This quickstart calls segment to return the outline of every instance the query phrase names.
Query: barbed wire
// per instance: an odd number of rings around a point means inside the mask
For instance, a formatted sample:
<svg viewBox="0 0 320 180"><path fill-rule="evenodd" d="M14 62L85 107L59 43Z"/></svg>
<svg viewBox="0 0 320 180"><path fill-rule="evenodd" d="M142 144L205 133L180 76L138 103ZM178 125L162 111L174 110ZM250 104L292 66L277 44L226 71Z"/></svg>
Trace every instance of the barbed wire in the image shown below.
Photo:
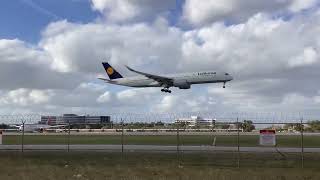
<svg viewBox="0 0 320 180"><path fill-rule="evenodd" d="M320 120L320 116L315 114L297 113L289 113L265 112L259 113L237 112L225 112L221 113L215 112L179 112L157 113L112 113L96 112L94 113L86 113L85 116L110 116L111 120L115 123L119 123L122 121L127 123L130 122L146 122L144 123L156 122L173 123L176 119L183 118L190 118L193 116L195 116L207 119L214 119L218 122L232 122L248 120L252 121L254 123L277 123L281 122L286 123L298 123L302 121L306 122L314 120ZM37 123L41 120L41 116L58 116L62 118L63 114L59 114L55 115L51 113L36 113L34 114L22 114L4 115L0 115L0 123L13 124L21 124L24 122L29 124L33 123Z"/></svg>

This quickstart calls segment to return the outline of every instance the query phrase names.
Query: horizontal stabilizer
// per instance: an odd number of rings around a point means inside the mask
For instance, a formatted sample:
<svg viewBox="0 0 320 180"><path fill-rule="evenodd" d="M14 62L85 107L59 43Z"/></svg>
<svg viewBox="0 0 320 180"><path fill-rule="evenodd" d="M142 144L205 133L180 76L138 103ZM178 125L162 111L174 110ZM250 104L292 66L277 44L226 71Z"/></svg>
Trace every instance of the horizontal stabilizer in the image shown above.
<svg viewBox="0 0 320 180"><path fill-rule="evenodd" d="M97 78L104 81L107 83L114 84L116 84L116 82L108 79L102 78Z"/></svg>

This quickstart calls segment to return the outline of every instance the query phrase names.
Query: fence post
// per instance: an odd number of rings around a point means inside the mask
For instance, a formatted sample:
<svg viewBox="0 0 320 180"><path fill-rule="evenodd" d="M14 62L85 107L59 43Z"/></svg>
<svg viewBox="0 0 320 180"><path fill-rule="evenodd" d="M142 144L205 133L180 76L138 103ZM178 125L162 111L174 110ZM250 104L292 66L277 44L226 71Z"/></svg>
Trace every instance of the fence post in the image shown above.
<svg viewBox="0 0 320 180"><path fill-rule="evenodd" d="M177 157L179 167L180 165L180 146L179 148L180 144L179 129L179 122L177 122Z"/></svg>
<svg viewBox="0 0 320 180"><path fill-rule="evenodd" d="M300 125L301 131L300 129L301 133L301 167L304 168L304 130L303 119L301 116L300 123L301 123Z"/></svg>
<svg viewBox="0 0 320 180"><path fill-rule="evenodd" d="M21 146L21 150L23 154L24 151L24 136L25 124L25 120L22 120L22 135Z"/></svg>
<svg viewBox="0 0 320 180"><path fill-rule="evenodd" d="M122 128L121 141L121 149L122 155L123 157L124 149L124 123L122 118L121 117L121 122L122 126L121 124Z"/></svg>
<svg viewBox="0 0 320 180"><path fill-rule="evenodd" d="M237 116L237 167L240 168L240 128L239 119Z"/></svg>
<svg viewBox="0 0 320 180"><path fill-rule="evenodd" d="M67 149L69 153L70 151L70 134L71 136L70 129L70 122L68 119L68 140L67 144L68 142L68 146Z"/></svg>
<svg viewBox="0 0 320 180"><path fill-rule="evenodd" d="M3 143L2 141L3 137L2 139L3 133L1 129L0 132L0 145L4 144Z"/></svg>
<svg viewBox="0 0 320 180"><path fill-rule="evenodd" d="M212 130L211 128L212 136L212 144L210 145L215 146L216 146L216 139L214 135L215 127L215 121L213 118L212 123Z"/></svg>

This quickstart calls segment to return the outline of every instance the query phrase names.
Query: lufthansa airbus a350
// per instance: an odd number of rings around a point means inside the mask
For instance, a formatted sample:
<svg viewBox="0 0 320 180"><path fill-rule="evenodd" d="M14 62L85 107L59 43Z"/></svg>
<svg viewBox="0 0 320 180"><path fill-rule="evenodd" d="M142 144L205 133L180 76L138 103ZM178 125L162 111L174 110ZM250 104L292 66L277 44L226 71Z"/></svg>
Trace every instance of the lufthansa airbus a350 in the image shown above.
<svg viewBox="0 0 320 180"><path fill-rule="evenodd" d="M216 83L223 83L223 88L225 88L225 83L234 79L229 73L224 72L208 71L202 72L184 73L178 74L156 75L138 71L126 66L129 70L140 75L138 76L125 78L106 62L102 62L103 65L106 72L110 79L99 78L107 83L125 86L134 87L162 87L161 91L164 92L171 93L170 87L176 87L180 89L190 89L192 84Z"/></svg>

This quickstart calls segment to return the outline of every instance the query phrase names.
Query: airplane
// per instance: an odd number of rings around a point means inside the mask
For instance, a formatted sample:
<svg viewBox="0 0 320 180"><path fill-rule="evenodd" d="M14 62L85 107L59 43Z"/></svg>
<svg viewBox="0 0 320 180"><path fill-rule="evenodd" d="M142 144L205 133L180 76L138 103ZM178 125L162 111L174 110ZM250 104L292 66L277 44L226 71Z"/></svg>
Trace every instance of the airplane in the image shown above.
<svg viewBox="0 0 320 180"><path fill-rule="evenodd" d="M171 93L170 87L176 87L180 89L190 89L192 84L216 83L223 83L223 88L225 88L225 83L234 79L229 73L223 72L210 71L187 73L174 74L162 75L156 75L139 71L133 69L128 66L126 66L127 69L140 75L141 76L129 77L125 78L118 72L107 62L101 62L105 70L110 79L98 78L98 79L102 80L107 83L131 87L163 87L161 90L162 92Z"/></svg>
<svg viewBox="0 0 320 180"><path fill-rule="evenodd" d="M68 125L50 125L51 123L50 118L47 122L47 124L25 124L13 125L13 127L18 128L18 131L31 132L42 132L55 129L60 128L66 127Z"/></svg>

